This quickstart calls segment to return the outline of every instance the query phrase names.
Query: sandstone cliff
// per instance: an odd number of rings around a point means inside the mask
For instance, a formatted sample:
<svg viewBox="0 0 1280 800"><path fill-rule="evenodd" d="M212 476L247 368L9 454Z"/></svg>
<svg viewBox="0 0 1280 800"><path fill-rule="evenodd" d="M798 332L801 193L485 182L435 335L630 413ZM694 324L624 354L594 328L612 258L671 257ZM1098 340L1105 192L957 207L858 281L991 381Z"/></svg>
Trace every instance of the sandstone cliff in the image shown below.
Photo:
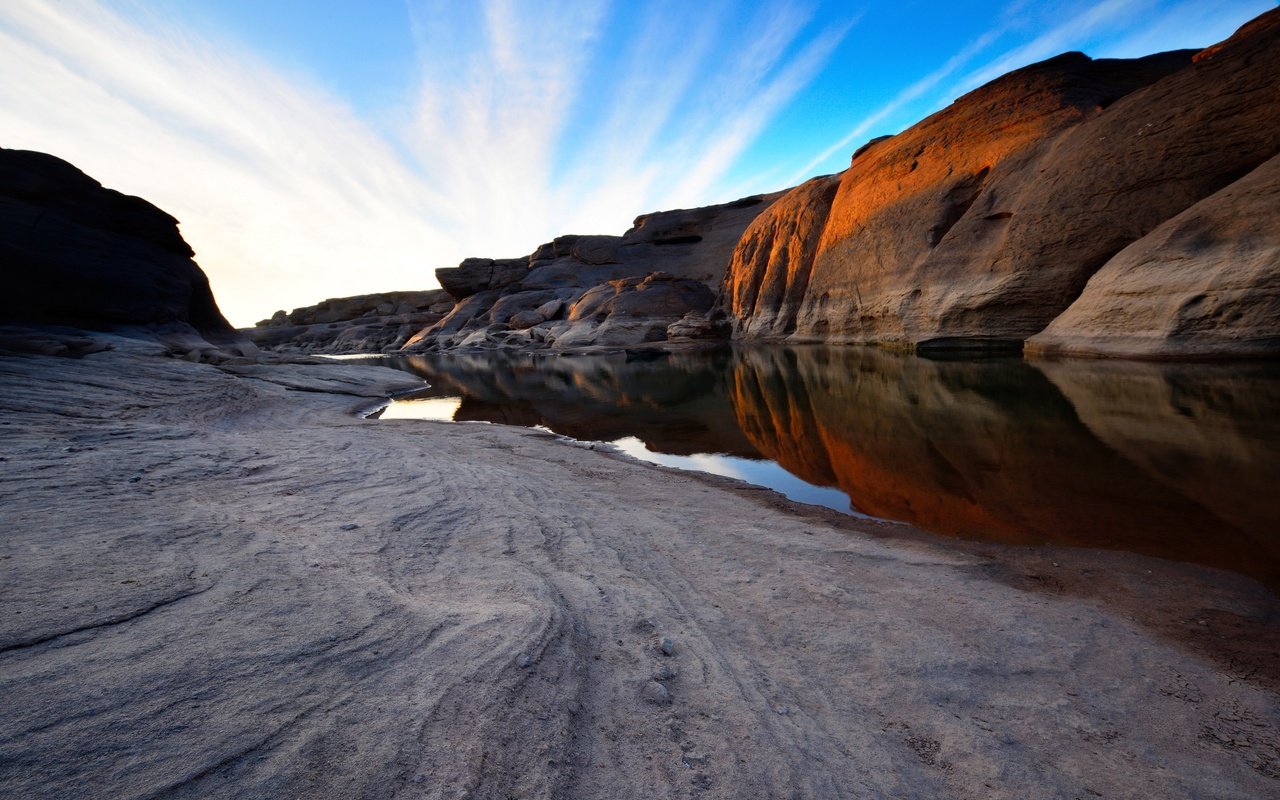
<svg viewBox="0 0 1280 800"><path fill-rule="evenodd" d="M859 151L831 199L812 182L794 190L746 230L725 281L724 300L738 336L900 344L922 348L977 345L1016 348L1073 305L1094 272L1121 273L1139 259L1150 265L1166 258L1163 247L1186 248L1186 240L1166 232L1111 266L1112 257L1173 217L1224 190L1280 151L1280 10L1257 18L1226 42L1199 54L1179 51L1135 60L1094 60L1072 53L1011 73L957 100L953 105L903 132ZM1227 335L1205 334L1218 323L1201 323L1197 346L1183 349L1176 334L1140 349L1145 354L1276 352L1277 314L1259 299ZM1220 320L1235 315L1235 298L1267 282L1276 269L1274 252L1250 244L1248 265L1228 256L1228 249L1200 253L1236 295L1224 294ZM1266 171L1195 212L1202 224L1267 204L1274 172ZM1142 322L1104 322L1097 317L1078 333L1099 342L1098 325L1136 326ZM1223 237L1255 235L1265 223L1224 230ZM1066 319L1056 335L1072 338ZM1096 301L1081 298L1084 313Z"/></svg>
<svg viewBox="0 0 1280 800"><path fill-rule="evenodd" d="M1187 209L1122 251L1091 278L1080 297L1044 330L1027 341L1028 350L1035 353L1094 354L1143 357L1148 356L1276 355L1280 347L1280 227L1275 216L1280 208L1280 157L1274 157L1245 177Z"/></svg>
<svg viewBox="0 0 1280 800"><path fill-rule="evenodd" d="M191 257L195 254L179 233L177 220L142 199L107 189L72 165L53 156L35 152L0 148L0 263L4 264L3 290L0 294L0 325L57 326L104 331L141 328L183 350L202 350L211 344L237 352L253 347L228 324L216 305L207 278Z"/></svg>

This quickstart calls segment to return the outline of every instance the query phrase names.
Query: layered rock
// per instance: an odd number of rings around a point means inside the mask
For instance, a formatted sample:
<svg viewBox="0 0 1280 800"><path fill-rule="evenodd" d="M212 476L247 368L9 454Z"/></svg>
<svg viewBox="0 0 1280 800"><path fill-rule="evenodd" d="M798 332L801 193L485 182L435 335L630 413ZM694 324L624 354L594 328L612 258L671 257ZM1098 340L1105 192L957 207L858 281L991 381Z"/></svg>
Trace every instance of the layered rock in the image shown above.
<svg viewBox="0 0 1280 800"><path fill-rule="evenodd" d="M759 226L740 243L724 288L727 307L741 336L784 336L802 340L896 343L914 347L1005 346L1013 348L1040 331L1076 300L1090 277L1126 247L1176 215L1230 185L1280 151L1280 12L1269 12L1224 43L1198 55L1185 51L1132 60L1094 60L1071 53L1006 75L902 133L861 150L842 176L813 257L813 227L824 212L825 196L812 185L800 187L775 207L782 218ZM1241 333L1245 323L1227 339L1264 341L1269 333ZM1273 336L1279 324L1274 313L1265 324Z"/></svg>
<svg viewBox="0 0 1280 800"><path fill-rule="evenodd" d="M1280 159L1279 155L1226 188L1202 200L1121 251L1090 279L1080 297L1043 331L1027 340L1028 351L1042 354L1077 354L1146 357L1274 356L1280 349L1280 228L1275 219L1280 206Z"/></svg>
<svg viewBox="0 0 1280 800"><path fill-rule="evenodd" d="M214 346L237 353L253 350L252 345L237 333L220 313L204 273L192 259L194 252L179 233L176 219L144 200L109 189L61 159L38 152L0 149L0 260L5 266L0 302L0 324L56 326L101 331L142 330L167 341L177 350L198 351Z"/></svg>
<svg viewBox="0 0 1280 800"><path fill-rule="evenodd" d="M458 267L437 270L438 281L459 303L448 316L410 339L405 346L410 351L486 348L571 349L601 345L620 346L724 336L728 331L707 317L742 231L782 193L745 198L728 204L640 215L624 236L565 235L539 247L526 259L466 259Z"/></svg>
<svg viewBox="0 0 1280 800"><path fill-rule="evenodd" d="M278 311L269 319L260 321L255 328L246 329L242 332L259 347L280 352L324 353L331 354L392 352L398 349L418 331L437 322L454 307L454 302L446 290L389 292L326 300L316 305L295 309L291 312Z"/></svg>

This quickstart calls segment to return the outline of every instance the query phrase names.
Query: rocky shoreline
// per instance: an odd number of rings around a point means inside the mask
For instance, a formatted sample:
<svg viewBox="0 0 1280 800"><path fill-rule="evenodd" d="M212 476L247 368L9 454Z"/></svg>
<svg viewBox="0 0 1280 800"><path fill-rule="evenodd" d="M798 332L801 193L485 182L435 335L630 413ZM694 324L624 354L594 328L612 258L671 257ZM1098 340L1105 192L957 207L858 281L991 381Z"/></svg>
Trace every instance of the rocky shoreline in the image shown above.
<svg viewBox="0 0 1280 800"><path fill-rule="evenodd" d="M903 797L1268 796L1280 780L1280 716L1276 598L1248 580L1203 568L1096 550L970 547L801 505L730 480L679 473L506 426L360 420L353 410L413 380L385 369L332 364L193 364L142 340L87 334L99 349L80 358L12 354L0 357L0 518L7 533L0 554L0 677L8 707L0 722L0 791L13 797L195 797L689 797L898 795Z"/></svg>
<svg viewBox="0 0 1280 800"><path fill-rule="evenodd" d="M1213 47L1127 59L1094 59L1072 52L1003 75L897 135L877 137L856 151L847 170L782 191L715 206L645 214L622 236L564 235L520 258L473 258L435 273L455 305L410 336L397 319L392 333L371 339L366 318L350 322L379 352L463 352L492 349L567 351L725 340L876 344L922 352L989 351L1160 359L1273 358L1280 354L1280 236L1272 222L1280 174L1280 10L1272 10ZM349 352L300 335L294 342L260 326L245 333L270 347L315 352Z"/></svg>

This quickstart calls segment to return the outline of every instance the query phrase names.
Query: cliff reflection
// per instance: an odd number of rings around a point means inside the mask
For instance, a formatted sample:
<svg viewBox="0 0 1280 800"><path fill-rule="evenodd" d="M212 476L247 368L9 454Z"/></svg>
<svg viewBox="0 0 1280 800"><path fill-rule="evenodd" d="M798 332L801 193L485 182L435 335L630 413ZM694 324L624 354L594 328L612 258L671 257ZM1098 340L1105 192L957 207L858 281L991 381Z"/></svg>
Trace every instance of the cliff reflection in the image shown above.
<svg viewBox="0 0 1280 800"><path fill-rule="evenodd" d="M1035 366L1021 361L938 362L870 349L813 348L744 351L735 369L733 406L745 434L762 453L808 481L841 487L858 511L949 535L1018 544L1052 544L1119 549L1236 570L1275 585L1280 583L1280 503L1273 488L1280 466L1280 375L1274 367L1227 367L1079 362Z"/></svg>
<svg viewBox="0 0 1280 800"><path fill-rule="evenodd" d="M731 379L732 353L724 353L672 354L644 360L631 359L623 354L545 358L500 353L456 356L416 356L393 359L393 365L423 377L433 386L426 396L457 396L463 398L454 421L484 421L529 427L542 426L575 439L610 442L635 436L654 452L678 455L717 453L757 459L761 457L735 424L726 383Z"/></svg>
<svg viewBox="0 0 1280 800"><path fill-rule="evenodd" d="M544 426L573 438L610 441L636 436L653 452L680 455L724 453L742 459L769 459L812 486L837 488L851 499L850 510L907 523L941 534L1014 544L1052 544L1116 549L1232 569L1280 586L1280 500L1273 485L1280 472L1280 368L1265 366L1202 366L1073 362L1033 364L1017 360L944 362L862 348L772 348L677 354L636 362L621 354L543 359L506 355L413 358L400 363L433 383L432 395L462 397L455 419Z"/></svg>

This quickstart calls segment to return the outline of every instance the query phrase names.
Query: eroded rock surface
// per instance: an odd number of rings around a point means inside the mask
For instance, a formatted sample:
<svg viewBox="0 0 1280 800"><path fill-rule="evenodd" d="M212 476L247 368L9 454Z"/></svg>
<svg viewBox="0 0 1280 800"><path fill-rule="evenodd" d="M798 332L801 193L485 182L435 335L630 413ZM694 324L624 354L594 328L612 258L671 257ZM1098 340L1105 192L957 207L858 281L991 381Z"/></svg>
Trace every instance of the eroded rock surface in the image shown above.
<svg viewBox="0 0 1280 800"><path fill-rule="evenodd" d="M408 383L385 369L283 366L242 374L182 361L107 351L79 358L0 358L0 688L0 796L19 798L512 798L827 798L1272 797L1280 777L1280 727L1273 600L1247 581L1154 559L1019 548L979 555L873 523L833 522L732 482L655 468L506 426L360 420L349 413L362 399ZM364 369L364 392L349 381Z"/></svg>
<svg viewBox="0 0 1280 800"><path fill-rule="evenodd" d="M1273 157L1253 172L1192 206L1120 252L1090 279L1080 297L1044 330L1027 341L1028 350L1037 353L1155 357L1274 356L1280 351L1280 269L1280 157Z"/></svg>
<svg viewBox="0 0 1280 800"><path fill-rule="evenodd" d="M1126 247L1152 233L1158 226L1235 183L1280 151L1280 13L1273 10L1243 28L1232 39L1197 55L1186 51L1133 60L1093 60L1071 53L1011 73L957 100L953 105L907 130L860 150L842 177L814 255L807 259L814 221L823 214L822 193L787 210L788 220L766 227L762 221L741 244L725 286L728 309L741 334L852 342L891 342L920 347L979 346L1019 347L1075 302L1090 277ZM1226 304L1215 318L1212 299L1203 306L1195 334L1203 344L1218 336L1221 351L1274 350L1279 320L1269 307L1259 260L1249 288L1237 283L1218 298ZM1217 200L1247 212L1246 203L1266 204L1256 180ZM1075 317L1082 349L1107 347L1095 332L1103 320ZM1262 294L1218 335L1205 332L1237 313L1230 292ZM1096 288L1119 287L1120 275L1143 258L1134 250ZM1161 293L1150 278L1135 277L1127 286ZM1250 229L1225 226L1221 237L1251 236ZM1166 352L1178 352L1180 335L1170 334ZM1057 332L1069 341L1074 329L1065 323ZM1135 307L1160 301L1138 294ZM1196 214L1202 224L1211 220L1207 207ZM1150 246L1151 259L1163 258Z"/></svg>
<svg viewBox="0 0 1280 800"><path fill-rule="evenodd" d="M456 268L436 270L441 283L459 303L445 319L413 336L404 346L407 351L510 348L533 350L650 344L671 339L688 340L727 336L727 328L706 317L737 242L746 226L782 194L752 196L729 204L654 213L638 217L632 229L622 237L565 235L539 247L526 259L468 259ZM669 335L667 328L680 322Z"/></svg>

